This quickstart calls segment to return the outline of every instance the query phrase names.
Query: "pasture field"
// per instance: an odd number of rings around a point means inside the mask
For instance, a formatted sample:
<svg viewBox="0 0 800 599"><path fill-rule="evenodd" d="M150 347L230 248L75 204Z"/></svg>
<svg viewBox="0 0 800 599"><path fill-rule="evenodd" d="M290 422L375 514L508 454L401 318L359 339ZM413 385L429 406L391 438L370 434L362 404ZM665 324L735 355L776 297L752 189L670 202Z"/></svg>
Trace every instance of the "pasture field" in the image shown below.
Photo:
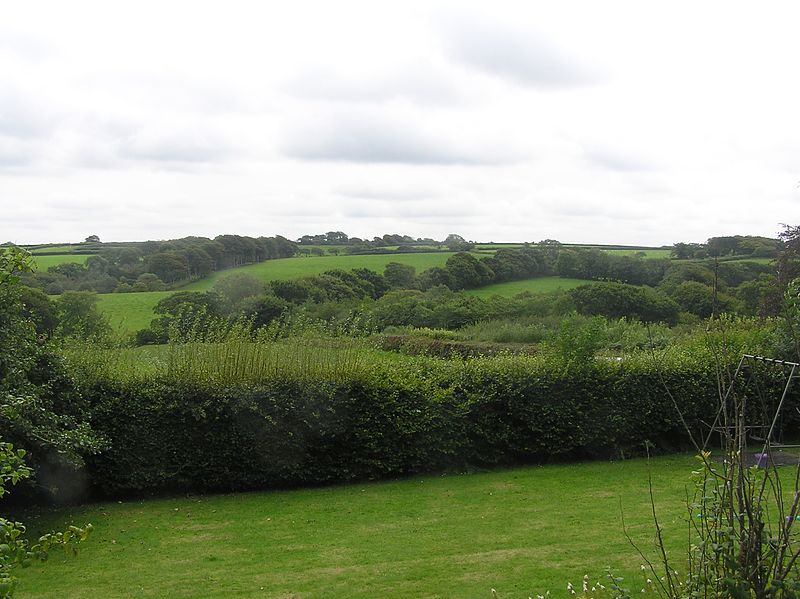
<svg viewBox="0 0 800 599"><path fill-rule="evenodd" d="M69 254L47 255L34 255L34 261L36 265L36 269L40 271L47 271L48 268L66 263L72 263L85 264L89 256L88 254Z"/></svg>
<svg viewBox="0 0 800 599"><path fill-rule="evenodd" d="M98 307L109 319L111 325L114 330L122 333L133 332L148 327L155 316L153 309L157 302L175 292L169 291L160 292L145 292L98 294Z"/></svg>
<svg viewBox="0 0 800 599"><path fill-rule="evenodd" d="M443 266L451 252L412 254L305 257L299 257L271 260L256 264L221 271L172 291L99 294L99 307L109 318L114 329L123 332L132 332L147 327L155 316L152 311L157 302L177 291L209 291L216 282L225 277L240 273L250 274L267 282L271 280L286 280L316 274L335 269L351 270L357 268L369 268L381 273L388 262L398 262L412 265L420 272L432 266Z"/></svg>
<svg viewBox="0 0 800 599"><path fill-rule="evenodd" d="M468 290L465 293L473 296L485 298L491 297L496 295L508 297L511 297L523 292L538 293L546 293L562 289L567 290L592 282L587 280L550 276L509 282L490 285L476 289Z"/></svg>
<svg viewBox="0 0 800 599"><path fill-rule="evenodd" d="M579 588L584 574L601 581L607 566L623 577L633 590L644 586L640 557L624 536L619 518L622 509L629 533L642 549L653 557L653 526L648 495L648 470L652 473L654 494L667 545L679 557L686 539L685 495L696 460L686 455L638 460L530 467L480 474L419 477L398 481L290 491L187 497L94 504L23 517L35 534L70 523L92 523L95 531L76 556L53 555L48 562L20 571L19 596L43 599L136 598L323 597L363 598L449 597L490 598L493 587L500 599L525 598L550 591L554 597L565 596L568 580Z"/></svg>
<svg viewBox="0 0 800 599"><path fill-rule="evenodd" d="M434 266L443 266L453 252L436 252L432 253L387 254L343 256L299 257L277 259L217 272L210 276L181 287L180 290L191 291L208 291L219 280L230 275L242 273L251 275L264 281L296 279L300 277L320 274L326 271L337 269L350 270L358 268L366 268L382 273L387 263L394 262L415 266L417 273Z"/></svg>
<svg viewBox="0 0 800 599"><path fill-rule="evenodd" d="M78 244L64 244L66 245L54 246L37 247L28 250L33 254L48 253L59 253L69 254L82 245Z"/></svg>
<svg viewBox="0 0 800 599"><path fill-rule="evenodd" d="M640 253L644 253L644 257L648 259L669 259L671 256L671 249L653 248L651 249L612 249L602 250L615 255L628 255L632 256Z"/></svg>

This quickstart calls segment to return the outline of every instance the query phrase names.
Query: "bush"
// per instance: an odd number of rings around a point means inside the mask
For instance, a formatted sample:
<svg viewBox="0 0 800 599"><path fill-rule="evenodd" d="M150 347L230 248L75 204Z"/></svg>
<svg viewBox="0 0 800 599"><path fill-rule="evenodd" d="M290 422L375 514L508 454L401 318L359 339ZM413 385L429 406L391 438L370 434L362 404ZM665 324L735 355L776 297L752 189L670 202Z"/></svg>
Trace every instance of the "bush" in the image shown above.
<svg viewBox="0 0 800 599"><path fill-rule="evenodd" d="M579 313L590 315L600 315L615 319L623 318L636 318L646 322L665 322L672 325L677 323L679 308L674 301L650 288L618 283L598 283L589 285L583 285L574 289L570 292Z"/></svg>
<svg viewBox="0 0 800 599"><path fill-rule="evenodd" d="M310 345L300 350L287 343L259 344L241 342L146 349L149 354L118 352L118 357L97 353L107 364L85 364L75 375L86 383L81 393L91 405L93 427L112 441L110 449L88 460L95 490L107 495L197 491L220 491L334 483L448 469L464 469L568 459L621 457L641 453L647 440L663 451L686 447L686 433L661 383L662 378L677 399L689 425L696 429L700 421L712 419L719 396L713 362L689 351L666 359L659 373L645 357L633 355L619 361L596 359L577 369L563 369L563 364L539 357L502 355L465 361L393 356L363 349L346 350Z"/></svg>

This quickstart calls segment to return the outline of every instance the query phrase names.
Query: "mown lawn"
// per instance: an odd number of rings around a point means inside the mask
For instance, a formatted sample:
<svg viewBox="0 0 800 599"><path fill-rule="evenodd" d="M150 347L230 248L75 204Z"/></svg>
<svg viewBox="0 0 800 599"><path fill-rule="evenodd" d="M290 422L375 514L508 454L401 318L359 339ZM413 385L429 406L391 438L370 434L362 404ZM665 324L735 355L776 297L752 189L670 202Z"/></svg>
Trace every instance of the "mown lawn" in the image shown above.
<svg viewBox="0 0 800 599"><path fill-rule="evenodd" d="M495 284L480 288L465 291L465 293L475 296L485 298L491 297L496 295L510 297L524 292L537 293L543 293L555 291L561 289L567 290L592 282L587 280L568 278L554 277L542 277L531 279Z"/></svg>
<svg viewBox="0 0 800 599"><path fill-rule="evenodd" d="M350 270L358 268L366 268L382 273L387 263L394 262L415 266L417 273L434 266L443 266L453 252L433 252L427 253L366 255L343 256L297 257L272 260L214 273L208 277L182 287L181 290L196 291L206 291L222 278L235 274L244 273L254 276L267 282L271 280L288 280L306 276L320 274L326 271L337 269Z"/></svg>
<svg viewBox="0 0 800 599"><path fill-rule="evenodd" d="M566 581L578 582L586 572L595 579L609 566L629 579L633 588L641 586L640 559L623 534L620 522L621 508L632 536L644 549L653 550L653 530L648 496L647 461L633 460L522 468L483 474L420 477L401 481L306 490L104 503L50 512L28 521L39 531L64 524L92 522L96 530L77 557L53 556L49 562L22 571L18 596L55 599L153 597L173 598L290 597L441 597L490 598L493 587L501 598L526 598L551 589L554 596L566 596ZM686 534L684 496L695 460L685 455L654 459L650 464L660 517L669 546L679 551Z"/></svg>

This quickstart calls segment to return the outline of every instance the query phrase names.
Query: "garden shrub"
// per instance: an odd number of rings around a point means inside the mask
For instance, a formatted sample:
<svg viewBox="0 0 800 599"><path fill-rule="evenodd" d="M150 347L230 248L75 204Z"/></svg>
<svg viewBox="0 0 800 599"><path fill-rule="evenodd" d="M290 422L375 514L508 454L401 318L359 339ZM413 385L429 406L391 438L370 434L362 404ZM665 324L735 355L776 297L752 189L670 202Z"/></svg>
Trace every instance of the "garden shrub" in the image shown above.
<svg viewBox="0 0 800 599"><path fill-rule="evenodd" d="M332 374L306 366L304 372L272 367L255 376L224 376L210 369L204 378L170 368L124 377L99 370L93 378L84 376L83 395L91 406L93 428L110 439L111 447L87 461L95 491L107 495L276 488L403 476L421 472L469 469L583 458L615 458L642 454L646 440L662 451L688 448L687 434L661 381L671 390L689 426L695 430L712 419L718 400L717 374L712 362L689 352L663 358L658 369L642 353L619 360L597 358L582 369L564 369L562 364L536 356L505 355L459 360L401 356L379 360L377 351L358 365Z"/></svg>

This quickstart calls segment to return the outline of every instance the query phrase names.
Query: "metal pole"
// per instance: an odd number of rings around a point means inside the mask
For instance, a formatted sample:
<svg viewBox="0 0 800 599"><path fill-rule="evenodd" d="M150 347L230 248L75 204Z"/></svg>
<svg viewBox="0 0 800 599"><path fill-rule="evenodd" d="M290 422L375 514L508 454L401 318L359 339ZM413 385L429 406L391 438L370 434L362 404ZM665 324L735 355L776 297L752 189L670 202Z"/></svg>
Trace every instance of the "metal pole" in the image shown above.
<svg viewBox="0 0 800 599"><path fill-rule="evenodd" d="M793 363L789 363L792 364L790 373L786 385L784 389L774 417L768 433L766 437L764 447L761 454L766 453L767 449L771 442L772 434L782 409L783 404L788 392L797 364Z"/></svg>
<svg viewBox="0 0 800 599"><path fill-rule="evenodd" d="M723 397L719 408L716 415L715 419L703 444L704 451L707 447L711 437L715 430L719 421L722 412L727 403L728 398L732 391L736 380L746 357L751 357L753 356L743 355L738 365L730 384Z"/></svg>

